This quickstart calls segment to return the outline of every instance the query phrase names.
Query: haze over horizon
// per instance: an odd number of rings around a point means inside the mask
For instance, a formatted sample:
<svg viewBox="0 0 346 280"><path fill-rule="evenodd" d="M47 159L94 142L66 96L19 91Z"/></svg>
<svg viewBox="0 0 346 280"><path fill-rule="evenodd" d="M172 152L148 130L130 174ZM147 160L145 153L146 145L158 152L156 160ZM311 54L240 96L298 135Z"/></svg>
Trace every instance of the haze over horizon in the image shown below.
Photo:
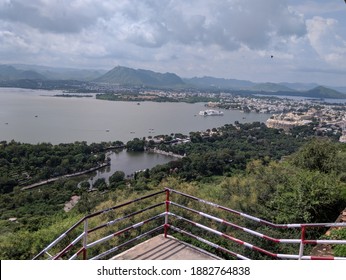
<svg viewBox="0 0 346 280"><path fill-rule="evenodd" d="M208 76L248 80L256 82L299 82L338 86L346 86L346 6L344 0L286 0L227 0L211 1L205 0L193 1L171 0L121 0L117 1L75 0L31 0L0 0L0 64L28 64L87 69L102 69L109 70L118 65L134 68L146 69L158 72L173 72L181 77Z"/></svg>

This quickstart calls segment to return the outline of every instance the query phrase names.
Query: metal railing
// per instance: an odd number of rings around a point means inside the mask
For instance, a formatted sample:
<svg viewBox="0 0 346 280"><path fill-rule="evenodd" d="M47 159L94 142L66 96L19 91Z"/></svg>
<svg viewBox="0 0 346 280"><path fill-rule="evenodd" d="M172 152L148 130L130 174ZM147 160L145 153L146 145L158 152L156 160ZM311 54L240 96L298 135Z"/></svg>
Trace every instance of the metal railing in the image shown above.
<svg viewBox="0 0 346 280"><path fill-rule="evenodd" d="M116 252L124 249L141 239L152 235L163 230L163 234L167 238L168 231L171 230L212 248L238 259L250 259L243 254L235 252L234 247L246 248L271 258L278 259L327 260L346 259L345 257L303 255L306 245L329 244L346 244L346 240L311 240L306 238L307 230L321 228L346 227L346 223L283 224L276 224L178 191L166 187L166 189L118 205L86 216L76 223L40 252L32 259L39 259L46 258L55 260L60 259L102 259ZM230 222L229 219L238 219L234 217L241 218L247 224L254 223L256 228L261 227L277 229L280 235L287 230L295 230L297 238L275 238L234 222ZM299 246L297 254L285 254L270 251L270 244L286 244ZM140 202L144 203L150 199L158 199L163 196L161 201L140 207L136 205L136 212L130 209L120 210ZM244 240L246 235L252 237L251 241L255 241L259 238L268 242L266 249ZM203 211L189 206L195 204L204 207ZM217 236L212 238L213 242L201 236L205 231L205 236ZM178 228L177 224L187 224L187 229ZM131 231L141 229L136 236L131 236ZM235 236L235 231L241 231L241 239ZM216 212L227 219L221 218L210 212ZM228 242L220 242L223 246L214 241L224 239ZM140 221L134 223L130 220L139 217ZM170 200L173 195L177 197L177 201ZM122 243L113 239L122 237ZM101 249L93 250L93 248L104 245ZM197 217L205 223L195 221ZM103 222L104 218L109 218L109 221ZM93 233L99 234L92 238ZM113 218L118 213L119 217ZM197 230L197 234L191 232ZM73 240L67 243L68 239ZM218 229L220 226L223 230Z"/></svg>

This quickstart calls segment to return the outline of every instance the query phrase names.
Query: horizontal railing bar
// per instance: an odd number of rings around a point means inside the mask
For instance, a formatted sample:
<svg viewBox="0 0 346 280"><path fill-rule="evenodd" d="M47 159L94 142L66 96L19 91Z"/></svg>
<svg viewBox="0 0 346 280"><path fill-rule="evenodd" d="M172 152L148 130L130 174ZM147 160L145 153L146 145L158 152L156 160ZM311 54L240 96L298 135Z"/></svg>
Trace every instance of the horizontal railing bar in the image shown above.
<svg viewBox="0 0 346 280"><path fill-rule="evenodd" d="M214 248L218 250L223 251L233 256L243 260L249 260L249 258L229 250L212 242L195 235L194 235L191 233L176 227L171 225L167 225L170 226L168 227L180 233L182 233L191 237Z"/></svg>
<svg viewBox="0 0 346 280"><path fill-rule="evenodd" d="M240 212L236 210L219 205L215 203L210 202L191 195L186 194L182 192L178 191L168 188L165 189L169 191L194 200L214 207L233 213L260 223L268 225L272 227L279 228L291 228L312 227L346 227L346 223L308 223L298 224L300 223L292 224L276 224L256 217Z"/></svg>
<svg viewBox="0 0 346 280"><path fill-rule="evenodd" d="M185 193L168 188L164 190L149 194L106 209L85 216L67 230L32 259L36 259L45 254L49 255L52 259L58 259L65 255L73 246L82 239L85 235L114 224L137 215L168 203L172 205L234 228L255 236L277 243L298 244L308 244L312 245L321 244L346 244L346 240L305 240L303 236L301 239L282 239L270 237L259 232L236 224L201 211L196 210L169 200L155 204L100 225L97 226L82 233L60 252L53 257L47 252L64 239L70 232L74 230L84 222L89 219L146 199L168 192L174 193L193 200L242 217L274 228L280 228L284 229L293 228L299 228L303 230L306 228L329 227L327 228L346 227L346 223L313 223L301 224L297 223L287 224L276 224L217 204ZM275 258L316 260L314 259L346 259L346 258L332 257L305 256L280 254L276 254L226 234L219 231L172 213L167 211L157 215L107 236L105 236L89 244L84 248L79 249L71 258L75 258L87 249L106 241L112 238L151 221L159 218L168 214L176 218L187 222L195 226L215 234L243 246ZM212 243L207 240L175 227L166 222L166 225L174 230L188 235L217 249L219 245ZM110 250L116 250L128 243L128 241ZM238 254L228 251L223 251L234 256ZM219 250L228 249L220 247Z"/></svg>
<svg viewBox="0 0 346 280"><path fill-rule="evenodd" d="M33 260L37 259L39 257L58 243L69 233L84 222L87 219L93 218L94 217L108 212L117 209L131 204L157 195L161 194L166 192L166 190L162 190L145 196L140 197L135 199L109 208L104 210L101 210L97 212L87 215L81 219L72 226L62 234L56 239L33 258Z"/></svg>
<svg viewBox="0 0 346 280"><path fill-rule="evenodd" d="M161 206L165 204L165 202L161 202L161 203L156 204L140 210L124 216L116 219L109 222L96 227L92 229L88 230L88 233L91 233L97 230L105 227L110 226L116 223L121 221L139 214L144 212L155 208L159 206Z"/></svg>
<svg viewBox="0 0 346 280"><path fill-rule="evenodd" d="M304 240L303 243L306 244L316 245L319 244L346 244L346 240Z"/></svg>
<svg viewBox="0 0 346 280"><path fill-rule="evenodd" d="M186 194L182 192L171 189L168 188L169 191L191 199L208 205L221 209L234 214L239 215L252 220L262 223L267 224L274 227L286 227L286 225L277 225L273 223L266 221L250 215L225 207L222 206L215 203L210 202L191 195Z"/></svg>
<svg viewBox="0 0 346 280"><path fill-rule="evenodd" d="M165 190L163 190L144 196L140 197L130 201L114 206L104 210L101 210L97 212L90 214L85 217L85 219L88 219L94 217L98 215L103 214L116 209L123 207L136 202L149 198L155 196L159 194L165 193Z"/></svg>
<svg viewBox="0 0 346 280"><path fill-rule="evenodd" d="M64 255L66 253L80 240L84 237L85 233L84 232L82 233L66 247L55 256L54 255L53 260L58 259Z"/></svg>
<svg viewBox="0 0 346 280"><path fill-rule="evenodd" d="M235 224L223 219L218 218L200 211L195 210L191 208L184 206L174 202L170 202L170 204L199 215L203 217L205 217L225 225L230 226L238 230L242 230L242 231L261 238L277 243L281 243L298 244L301 242L301 239L279 239L268 236L256 231Z"/></svg>
<svg viewBox="0 0 346 280"><path fill-rule="evenodd" d="M77 258L78 255L82 253L85 249L86 248L81 247L73 256L69 258L69 260L73 260L73 259Z"/></svg>
<svg viewBox="0 0 346 280"><path fill-rule="evenodd" d="M33 258L33 260L37 259L40 256L49 250L62 240L62 239L66 237L66 232L65 232L62 234L56 239L51 243L44 249L38 254Z"/></svg>
<svg viewBox="0 0 346 280"><path fill-rule="evenodd" d="M104 257L118 250L123 247L148 235L152 234L152 233L161 229L165 226L161 225L151 230L136 237L122 244L104 252L90 259L91 260L96 260Z"/></svg>
<svg viewBox="0 0 346 280"><path fill-rule="evenodd" d="M116 236L117 236L130 230L141 226L149 222L159 218L166 214L165 212L158 215L152 217L146 220L128 227L118 231L114 233L97 240L89 244L87 244L86 248L88 249L94 246L109 240Z"/></svg>
<svg viewBox="0 0 346 280"><path fill-rule="evenodd" d="M238 244L260 252L268 255L272 257L278 257L276 256L278 255L273 253L253 245L249 243L245 242L241 240L225 234L217 230L215 230L201 224L197 223L178 215L171 213L168 214L180 220L182 220L191 224L195 226L215 234L222 237L230 240Z"/></svg>
<svg viewBox="0 0 346 280"><path fill-rule="evenodd" d="M168 214L180 220L181 220L185 221L197 227L205 230L232 241L238 244L251 249L252 250L260 252L269 256L273 258L293 258L297 259L300 257L297 255L290 255L273 253L264 249L247 242L241 240L221 232L217 230L215 230L201 224L197 223L178 215L171 213Z"/></svg>

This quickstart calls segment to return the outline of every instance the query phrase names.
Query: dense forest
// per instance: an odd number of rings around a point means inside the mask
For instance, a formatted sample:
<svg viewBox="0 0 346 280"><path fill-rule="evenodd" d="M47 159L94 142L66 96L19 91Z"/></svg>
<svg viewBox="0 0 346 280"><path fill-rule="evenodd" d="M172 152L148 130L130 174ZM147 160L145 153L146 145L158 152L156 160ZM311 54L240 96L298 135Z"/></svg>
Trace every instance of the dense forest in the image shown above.
<svg viewBox="0 0 346 280"><path fill-rule="evenodd" d="M12 192L15 186L26 185L42 180L73 173L89 169L98 165L105 161L105 150L109 147L119 145L119 141L112 143L104 143L87 145L87 142L77 142L69 144L65 144L53 145L49 143L40 143L36 145L18 143L14 141L9 142L3 141L0 144L0 193L8 193Z"/></svg>
<svg viewBox="0 0 346 280"><path fill-rule="evenodd" d="M166 140L155 144L157 148L186 156L182 158L137 174L132 178L125 178L125 174L120 170L115 172L107 184L104 180L99 180L93 187L95 191L90 191L87 174L79 177L64 177L50 184L27 190L21 190L22 186L53 177L69 174L94 167L106 160L105 151L110 148L122 146L120 142L93 144L88 145L84 142L55 145L44 143L33 145L14 142L0 142L0 259L30 259L65 230L85 215L121 202L168 187L196 195L204 199L277 223L304 223L334 221L341 210L346 207L346 145L329 138L316 138L312 127L308 126L293 129L288 135L281 130L271 129L260 123L244 124L235 123L218 128L213 128L205 132L191 132L188 136L191 141L184 144L172 145L174 136L166 136ZM142 151L153 147L154 142L146 139L134 139L125 144L127 149ZM81 199L71 211L65 213L64 204L74 195L78 195ZM345 248L339 245L334 248L336 254L346 256ZM334 230L332 234L345 237L345 230ZM262 255L243 251L253 258L262 259ZM314 237L318 238L324 232L316 232ZM272 246L264 242L261 246L265 248ZM272 234L273 229L266 229L266 234ZM185 241L195 242L184 237Z"/></svg>

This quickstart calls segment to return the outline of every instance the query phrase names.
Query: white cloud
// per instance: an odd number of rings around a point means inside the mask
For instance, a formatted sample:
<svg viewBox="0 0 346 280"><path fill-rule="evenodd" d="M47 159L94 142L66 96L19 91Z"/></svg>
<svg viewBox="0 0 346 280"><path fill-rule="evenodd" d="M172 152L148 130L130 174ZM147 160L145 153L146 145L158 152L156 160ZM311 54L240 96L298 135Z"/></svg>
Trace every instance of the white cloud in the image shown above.
<svg viewBox="0 0 346 280"><path fill-rule="evenodd" d="M314 17L307 21L308 33L308 38L311 45L321 58L327 62L327 63L339 65L346 65L346 41L335 32L336 26L338 25L338 21L331 18Z"/></svg>

